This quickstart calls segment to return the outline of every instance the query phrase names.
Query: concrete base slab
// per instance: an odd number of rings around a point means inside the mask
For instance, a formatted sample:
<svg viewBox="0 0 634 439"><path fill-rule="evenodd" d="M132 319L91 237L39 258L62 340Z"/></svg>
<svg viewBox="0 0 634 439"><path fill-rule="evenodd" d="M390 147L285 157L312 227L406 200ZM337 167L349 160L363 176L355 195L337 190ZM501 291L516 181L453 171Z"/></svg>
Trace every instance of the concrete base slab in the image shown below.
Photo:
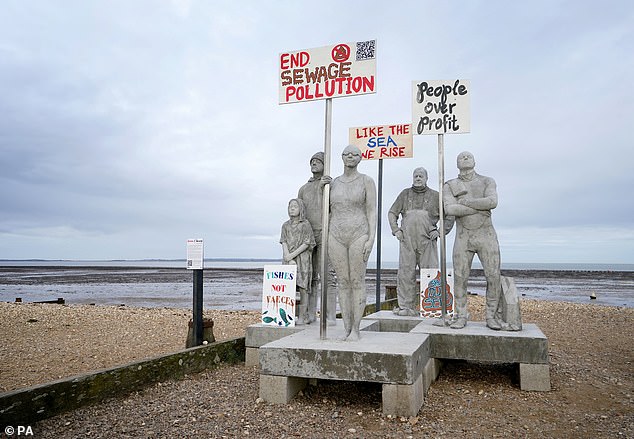
<svg viewBox="0 0 634 439"><path fill-rule="evenodd" d="M399 416L415 416L422 406L428 389L438 376L443 359L519 363L521 390L550 391L547 338L535 324L525 324L522 331L493 331L481 322L469 322L465 328L459 330L433 325L435 319L398 316L389 311L380 311L364 318L361 325L361 338L358 342L340 341L344 333L342 321L338 320L336 326L327 327L327 339L321 340L319 323L293 328L279 328L253 324L247 331L247 352L248 364L260 364L260 396L268 402L286 403L310 382L320 379L379 382L383 384L383 413Z"/></svg>
<svg viewBox="0 0 634 439"><path fill-rule="evenodd" d="M550 384L549 364L526 364L520 363L519 367L520 381L520 388L524 391L551 391Z"/></svg>
<svg viewBox="0 0 634 439"><path fill-rule="evenodd" d="M433 326L435 319L412 317L401 317L385 311L381 311L365 317L366 319L379 321L381 326L414 326L410 333L418 333L431 335L430 356L434 358L457 359L480 361L503 362L535 364L548 364L548 347L547 338L535 324L525 324L522 331L496 331L488 328L484 322L475 322L469 321L466 327L462 329L455 329L445 326Z"/></svg>
<svg viewBox="0 0 634 439"><path fill-rule="evenodd" d="M258 348L263 345L270 342L287 336L294 333L302 331L308 328L308 326L280 327L262 324L254 324L247 327L245 342L245 346L248 347Z"/></svg>
<svg viewBox="0 0 634 439"><path fill-rule="evenodd" d="M308 378L375 382L397 384L413 384L421 373L429 358L429 342L426 334L414 334L408 333L398 334L398 342L393 333L375 332L362 332L360 342L338 341L344 334L343 326L330 327L329 336L333 337L322 341L317 331L305 331L293 334L262 346L259 348L260 366L262 374L303 377Z"/></svg>
<svg viewBox="0 0 634 439"><path fill-rule="evenodd" d="M525 390L533 390L546 391L550 390L549 362L548 353L548 342L546 337L536 324L524 324L522 331L496 331L488 328L484 322L469 322L464 329L455 329L445 326L436 326L432 325L439 319L434 319L415 317L402 317L386 311L379 311L364 318L376 322L367 328L412 328L410 332L430 335L430 357L438 359L455 359L490 362L515 363L520 365L520 389Z"/></svg>

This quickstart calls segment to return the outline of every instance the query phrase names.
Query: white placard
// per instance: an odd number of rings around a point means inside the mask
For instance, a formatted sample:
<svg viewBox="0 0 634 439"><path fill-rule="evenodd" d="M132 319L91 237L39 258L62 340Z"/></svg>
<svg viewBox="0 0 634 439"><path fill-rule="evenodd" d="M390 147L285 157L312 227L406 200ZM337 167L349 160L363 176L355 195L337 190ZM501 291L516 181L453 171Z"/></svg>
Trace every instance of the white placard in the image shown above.
<svg viewBox="0 0 634 439"><path fill-rule="evenodd" d="M470 132L470 90L469 81L458 79L454 80L412 81L412 103L412 124L415 134L421 135L430 134L442 134L465 133Z"/></svg>
<svg viewBox="0 0 634 439"><path fill-rule="evenodd" d="M203 239L187 239L187 269L203 269L204 252Z"/></svg>
<svg viewBox="0 0 634 439"><path fill-rule="evenodd" d="M279 57L279 103L282 104L372 93L376 93L376 40L355 42L339 43L323 47L282 53Z"/></svg>
<svg viewBox="0 0 634 439"><path fill-rule="evenodd" d="M360 148L363 160L370 160L392 158L409 158L413 157L413 137L411 124L392 124L394 125L373 126L355 127L349 129L349 144L354 145Z"/></svg>
<svg viewBox="0 0 634 439"><path fill-rule="evenodd" d="M440 269L421 269L420 274L420 284L421 288L420 297L420 311L421 317L432 317L434 318L442 316L441 288ZM454 310L454 302L453 298L454 284L453 269L447 269L446 282L447 299L446 311L448 317L453 316Z"/></svg>
<svg viewBox="0 0 634 439"><path fill-rule="evenodd" d="M263 276L262 315L261 323L268 325L282 327L291 327L295 326L296 295L296 265L265 265Z"/></svg>

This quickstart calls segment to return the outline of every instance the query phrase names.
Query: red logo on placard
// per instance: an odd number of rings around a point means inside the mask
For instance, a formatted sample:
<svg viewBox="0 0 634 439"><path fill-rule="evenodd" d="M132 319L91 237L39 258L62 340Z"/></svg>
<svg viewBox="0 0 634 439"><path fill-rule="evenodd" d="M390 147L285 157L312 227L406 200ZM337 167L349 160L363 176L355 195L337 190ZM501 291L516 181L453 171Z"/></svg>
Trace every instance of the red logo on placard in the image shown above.
<svg viewBox="0 0 634 439"><path fill-rule="evenodd" d="M331 55L333 60L337 62L344 62L348 60L350 56L351 52L349 46L345 44L337 44L332 50Z"/></svg>

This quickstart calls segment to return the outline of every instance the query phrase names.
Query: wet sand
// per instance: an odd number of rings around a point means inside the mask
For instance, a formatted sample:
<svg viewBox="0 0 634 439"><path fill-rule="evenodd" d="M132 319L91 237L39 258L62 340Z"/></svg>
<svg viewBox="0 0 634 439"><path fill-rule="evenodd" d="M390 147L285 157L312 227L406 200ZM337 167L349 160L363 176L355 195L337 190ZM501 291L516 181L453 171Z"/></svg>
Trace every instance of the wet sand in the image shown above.
<svg viewBox="0 0 634 439"><path fill-rule="evenodd" d="M62 299L71 304L89 304L189 308L192 300L192 272L181 268L119 267L85 267L33 266L29 267L0 267L0 301L12 302L18 297L27 302ZM503 270L501 274L514 278L522 298L615 306L634 307L634 272L621 271L523 270ZM262 269L215 268L204 270L204 303L206 309L229 310L257 310L261 308L262 278ZM485 295L486 283L482 270L474 269L469 281L469 290L472 294ZM381 273L381 287L378 294L382 300L385 296L387 286L396 286L396 270L384 269ZM367 303L376 302L376 271L369 269L366 277L368 297ZM591 295L597 296L595 300L590 299Z"/></svg>

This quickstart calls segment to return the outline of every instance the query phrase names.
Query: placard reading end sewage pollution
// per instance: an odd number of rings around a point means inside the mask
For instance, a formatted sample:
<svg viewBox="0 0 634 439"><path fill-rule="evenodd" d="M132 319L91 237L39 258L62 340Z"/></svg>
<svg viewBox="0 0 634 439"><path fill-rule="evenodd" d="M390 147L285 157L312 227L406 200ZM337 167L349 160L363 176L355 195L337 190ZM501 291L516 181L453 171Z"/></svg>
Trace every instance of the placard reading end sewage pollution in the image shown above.
<svg viewBox="0 0 634 439"><path fill-rule="evenodd" d="M263 324L282 327L291 327L295 326L296 293L296 265L265 265L263 277L262 316L261 321Z"/></svg>
<svg viewBox="0 0 634 439"><path fill-rule="evenodd" d="M412 90L413 94L412 121L415 133L419 135L432 134L453 134L470 132L470 90L469 81L458 79L454 80L413 81Z"/></svg>
<svg viewBox="0 0 634 439"><path fill-rule="evenodd" d="M340 43L322 47L283 53L279 55L279 103L283 104L372 93L376 93L376 40Z"/></svg>

